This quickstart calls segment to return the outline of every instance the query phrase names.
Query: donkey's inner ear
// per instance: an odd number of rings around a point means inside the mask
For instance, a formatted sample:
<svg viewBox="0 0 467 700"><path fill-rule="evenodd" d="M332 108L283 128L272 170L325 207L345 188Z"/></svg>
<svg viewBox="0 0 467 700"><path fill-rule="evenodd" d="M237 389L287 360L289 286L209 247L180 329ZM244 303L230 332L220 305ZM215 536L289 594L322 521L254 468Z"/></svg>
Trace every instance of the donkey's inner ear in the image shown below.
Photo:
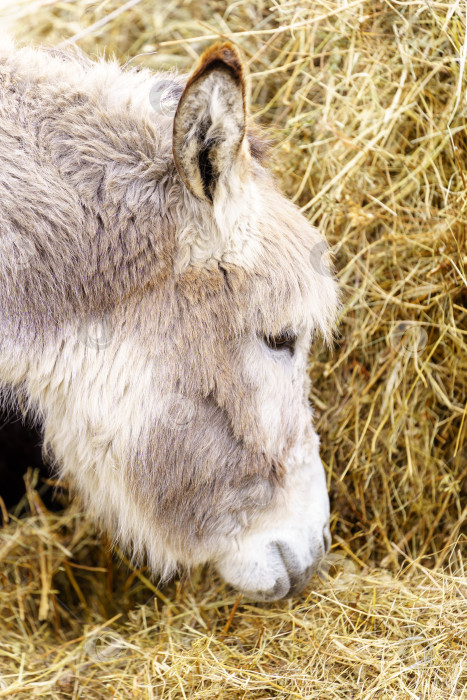
<svg viewBox="0 0 467 700"><path fill-rule="evenodd" d="M227 177L230 170L236 165L246 129L245 84L244 73L240 57L230 43L217 43L202 54L199 64L190 76L180 99L174 119L173 140L173 152L176 165L182 180L192 193L201 199L213 201L217 185L222 177Z"/></svg>

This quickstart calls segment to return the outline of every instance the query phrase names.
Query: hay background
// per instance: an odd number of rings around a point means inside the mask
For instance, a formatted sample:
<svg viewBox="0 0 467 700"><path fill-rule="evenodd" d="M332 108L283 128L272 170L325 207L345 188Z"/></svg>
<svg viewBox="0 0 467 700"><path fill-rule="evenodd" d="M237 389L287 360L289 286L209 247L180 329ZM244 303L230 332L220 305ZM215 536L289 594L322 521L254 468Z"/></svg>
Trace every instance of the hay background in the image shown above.
<svg viewBox="0 0 467 700"><path fill-rule="evenodd" d="M299 598L267 606L238 600L208 568L160 590L118 552L112 553L75 505L60 514L48 513L41 504L33 474L29 475L27 497L0 535L0 697L50 698L467 698L467 587L465 526L467 510L467 387L466 118L466 8L464 2L289 1L224 3L171 0L9 2L0 4L2 25L9 24L20 41L54 44L85 30L78 43L87 53L115 55L123 62L134 58L133 64L187 70L213 37L226 36L240 47L249 64L253 110L274 139L271 161L283 188L324 232L333 246L344 299L339 338L331 351L316 345L310 365L314 401L331 496L334 564L327 577L316 578Z"/></svg>

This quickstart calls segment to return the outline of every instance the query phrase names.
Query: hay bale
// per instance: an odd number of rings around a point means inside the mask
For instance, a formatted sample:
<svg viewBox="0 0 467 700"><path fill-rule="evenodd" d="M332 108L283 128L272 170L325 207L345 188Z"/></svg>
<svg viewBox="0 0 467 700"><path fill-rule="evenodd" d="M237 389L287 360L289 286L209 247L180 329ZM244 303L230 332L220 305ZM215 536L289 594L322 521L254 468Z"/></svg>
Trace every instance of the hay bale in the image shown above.
<svg viewBox="0 0 467 700"><path fill-rule="evenodd" d="M467 383L466 124L467 110L465 68L467 49L465 15L461 3L355 1L346 3L305 0L299 5L280 0L272 5L240 1L230 5L177 0L166 4L140 0L102 2L41 0L4 3L4 17L21 41L54 45L78 35L78 44L91 55L104 54L156 69L174 66L186 71L211 39L226 36L241 48L250 67L252 100L258 117L275 140L271 160L284 189L332 242L345 302L335 349L314 348L310 364L312 391L332 501L334 546L330 566L298 599L268 605L248 604L232 595L211 572L198 572L161 590L140 570L134 570L120 552L112 553L75 506L56 515L43 508L30 473L28 487L29 516L12 518L0 535L0 697L179 698L336 698L465 697L467 596L465 525L467 510Z"/></svg>

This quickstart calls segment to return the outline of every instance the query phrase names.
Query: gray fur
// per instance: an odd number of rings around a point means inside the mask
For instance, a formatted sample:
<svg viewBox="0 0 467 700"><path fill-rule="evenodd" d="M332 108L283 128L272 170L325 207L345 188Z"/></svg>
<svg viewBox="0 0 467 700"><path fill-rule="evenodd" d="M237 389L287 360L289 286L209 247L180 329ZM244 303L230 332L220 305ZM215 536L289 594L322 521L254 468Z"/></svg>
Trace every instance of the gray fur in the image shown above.
<svg viewBox="0 0 467 700"><path fill-rule="evenodd" d="M175 163L172 147L173 115L156 113L148 101L154 80L171 80L182 90L186 77L122 69L115 63L94 63L77 52L7 47L0 51L0 383L5 397L18 397L36 414L57 468L95 518L138 557L145 555L155 573L169 574L178 565L213 561L232 583L260 599L267 585L225 574L232 551L264 529L264 542L284 541L282 534L268 531L281 526L279 512L292 513L298 494L305 453L318 449L308 404L307 351L315 331L331 332L337 306L337 290L330 274L322 274L314 258L322 237L275 188L269 173L251 153L248 133L240 149L221 149L214 202L195 196L199 186L187 187ZM280 593L303 584L314 566L304 553L302 565L286 542L280 549L295 566L288 585L279 585ZM299 335L295 357L266 348L262 338L280 333L286 325ZM324 553L321 529L328 520L324 495L322 525L309 527L313 562ZM104 322L109 333L105 343L87 342L89 323ZM203 99L203 109L209 111L209 96L190 85L190 100ZM227 109L219 89L218 114ZM242 110L242 99L232 101ZM243 122L241 113L232 122Z"/></svg>

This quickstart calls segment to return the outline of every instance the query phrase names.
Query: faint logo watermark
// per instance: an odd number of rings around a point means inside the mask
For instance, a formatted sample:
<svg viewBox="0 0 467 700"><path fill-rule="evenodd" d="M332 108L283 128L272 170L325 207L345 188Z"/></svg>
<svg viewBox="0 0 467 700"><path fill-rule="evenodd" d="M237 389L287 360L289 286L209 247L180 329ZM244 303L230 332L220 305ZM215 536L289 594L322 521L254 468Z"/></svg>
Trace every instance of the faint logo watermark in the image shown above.
<svg viewBox="0 0 467 700"><path fill-rule="evenodd" d="M237 487L237 496L244 509L245 508L257 507L262 509L268 506L271 502L274 494L274 490L269 479L259 475L251 474L242 478L240 483Z"/></svg>
<svg viewBox="0 0 467 700"><path fill-rule="evenodd" d="M341 551L334 551L327 554L322 561L317 572L318 576L328 587L347 588L356 582L358 578L358 568L354 561L353 561Z"/></svg>
<svg viewBox="0 0 467 700"><path fill-rule="evenodd" d="M332 249L325 240L321 240L314 245L310 254L310 262L312 267L319 275L327 277L333 277L332 253L333 253Z"/></svg>
<svg viewBox="0 0 467 700"><path fill-rule="evenodd" d="M447 464L451 464L455 466L459 466L461 470L467 466L467 445L462 445L457 449L447 462Z"/></svg>
<svg viewBox="0 0 467 700"><path fill-rule="evenodd" d="M423 636L417 635L412 637L408 637L398 643L397 657L403 664L405 669L418 669L432 666L435 659L435 644L431 643ZM420 649L420 651L417 650L417 645ZM413 658L414 660L410 663Z"/></svg>
<svg viewBox="0 0 467 700"><path fill-rule="evenodd" d="M78 334L80 341L90 348L96 350L106 349L111 343L114 335L112 326L108 317L104 316L92 317L85 321L79 328Z"/></svg>
<svg viewBox="0 0 467 700"><path fill-rule="evenodd" d="M31 261L37 252L35 245L30 239L22 235L8 230L0 236L0 258L9 270L14 272L22 270L29 267Z"/></svg>
<svg viewBox="0 0 467 700"><path fill-rule="evenodd" d="M171 392L156 398L157 404L157 417L165 426L175 430L179 430L186 429L190 423L194 420L196 413L196 406L195 401L180 392Z"/></svg>
<svg viewBox="0 0 467 700"><path fill-rule="evenodd" d="M85 651L92 660L99 662L105 662L119 657L128 649L129 645L122 636L110 628L100 628L99 630L91 632L84 644Z"/></svg>
<svg viewBox="0 0 467 700"><path fill-rule="evenodd" d="M153 109L159 113L169 117L174 115L178 104L182 88L172 81L162 80L155 83L152 87L149 94L149 101Z"/></svg>
<svg viewBox="0 0 467 700"><path fill-rule="evenodd" d="M423 352L427 345L428 341L428 334L421 323L414 321L400 321L391 330L389 336L389 343L394 350L401 355L409 357L417 357Z"/></svg>

